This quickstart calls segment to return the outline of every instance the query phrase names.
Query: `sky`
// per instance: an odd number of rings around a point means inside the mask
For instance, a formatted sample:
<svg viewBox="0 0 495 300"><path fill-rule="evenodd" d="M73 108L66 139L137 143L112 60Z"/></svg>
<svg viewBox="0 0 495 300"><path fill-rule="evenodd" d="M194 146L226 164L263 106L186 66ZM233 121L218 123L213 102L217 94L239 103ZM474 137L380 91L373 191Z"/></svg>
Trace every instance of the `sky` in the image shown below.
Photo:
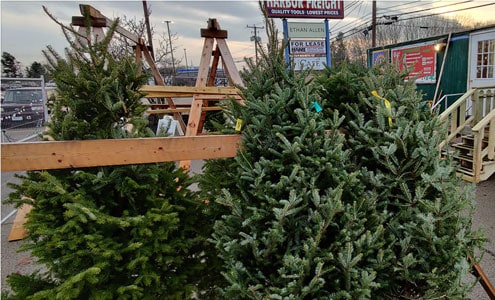
<svg viewBox="0 0 495 300"><path fill-rule="evenodd" d="M243 64L243 57L255 57L254 42L250 41L253 34L252 26L263 27L263 19L256 0L219 1L161 1L147 0L151 12L150 21L156 33L167 34L167 28L164 21L170 21L170 32L177 37L173 40L175 58L181 60L183 66L187 56L188 65L198 66L200 62L203 40L200 35L200 29L206 27L208 18L216 18L222 28L228 31L227 44L238 67ZM14 1L0 0L1 18L1 51L11 53L25 68L35 61L45 63L42 51L49 45L62 55L64 49L68 44L59 26L49 18L43 10L42 5L63 24L70 24L72 16L80 16L79 4L89 4L111 19L124 16L128 19L135 19L139 20L144 18L142 1ZM440 8L423 12L423 14L448 11L468 6L486 4L494 1L477 0L461 5L439 7L467 1L440 0L442 1L423 0L395 1L390 0L377 0L378 17L388 14L419 10L436 6ZM365 19L371 17L371 0L360 0L358 1L345 1L345 18L341 20L330 20L330 31L352 28L353 24L359 24ZM461 12L473 18L484 20L495 20L495 5ZM263 41L267 41L264 29L258 29L257 34ZM318 22L322 20L289 19L289 22L294 21ZM280 19L274 20L281 33L283 24ZM154 39L155 46L159 43Z"/></svg>

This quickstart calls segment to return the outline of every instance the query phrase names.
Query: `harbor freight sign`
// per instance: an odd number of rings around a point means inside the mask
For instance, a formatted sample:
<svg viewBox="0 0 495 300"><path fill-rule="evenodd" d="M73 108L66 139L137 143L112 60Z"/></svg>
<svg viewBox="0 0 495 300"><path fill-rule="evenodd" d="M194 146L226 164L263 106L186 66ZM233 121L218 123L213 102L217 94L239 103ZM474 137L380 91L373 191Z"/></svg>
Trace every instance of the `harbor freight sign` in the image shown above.
<svg viewBox="0 0 495 300"><path fill-rule="evenodd" d="M290 43L290 54L294 55L317 54L324 54L326 53L325 44L325 40L291 40Z"/></svg>
<svg viewBox="0 0 495 300"><path fill-rule="evenodd" d="M325 23L316 23L294 22L288 22L288 38L326 38L325 29Z"/></svg>
<svg viewBox="0 0 495 300"><path fill-rule="evenodd" d="M265 1L266 6L266 10L268 17L277 18L309 18L332 19L344 19L344 0L281 0L279 1Z"/></svg>

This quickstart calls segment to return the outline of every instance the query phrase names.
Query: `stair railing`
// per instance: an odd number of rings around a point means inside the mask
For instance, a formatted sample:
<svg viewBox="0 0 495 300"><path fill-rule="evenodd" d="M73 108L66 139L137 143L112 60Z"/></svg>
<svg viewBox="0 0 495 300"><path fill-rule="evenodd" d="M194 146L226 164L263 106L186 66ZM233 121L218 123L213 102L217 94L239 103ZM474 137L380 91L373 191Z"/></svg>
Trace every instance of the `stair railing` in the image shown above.
<svg viewBox="0 0 495 300"><path fill-rule="evenodd" d="M441 113L439 117L442 121L448 121L449 133L444 141L438 145L438 149L441 149L445 146L464 130L465 126L470 124L474 120L474 116L469 116L466 120L467 112L469 109L469 100L476 91L474 88L469 90L454 103Z"/></svg>
<svg viewBox="0 0 495 300"><path fill-rule="evenodd" d="M442 110L442 106L444 111L448 106L448 101L449 97L455 97L465 94L463 93L455 93L453 94L448 94L444 95L437 101L432 105L431 110L433 111L437 110L437 107L440 110Z"/></svg>
<svg viewBox="0 0 495 300"><path fill-rule="evenodd" d="M489 160L494 160L495 156L495 109L489 113L479 122L472 128L472 133L474 137L473 162L473 166L474 178L475 182L479 182L481 179L481 173L485 157ZM487 132L488 128L488 141L487 146L483 149L483 141Z"/></svg>
<svg viewBox="0 0 495 300"><path fill-rule="evenodd" d="M473 99L474 117L475 117L473 125L472 132L474 139L473 164L474 182L479 182L484 177L490 176L493 171L493 164L488 169L488 166L483 166L489 161L494 161L495 139L495 96L494 87L484 87L482 88L478 88ZM484 144L486 148L482 148ZM488 132L488 138L486 136Z"/></svg>

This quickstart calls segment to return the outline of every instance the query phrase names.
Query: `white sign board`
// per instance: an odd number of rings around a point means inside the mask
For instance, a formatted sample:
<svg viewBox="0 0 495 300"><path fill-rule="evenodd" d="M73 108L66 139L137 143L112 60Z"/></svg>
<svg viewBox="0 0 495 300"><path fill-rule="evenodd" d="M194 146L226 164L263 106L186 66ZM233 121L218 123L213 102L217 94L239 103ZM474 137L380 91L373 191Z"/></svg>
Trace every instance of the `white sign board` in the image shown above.
<svg viewBox="0 0 495 300"><path fill-rule="evenodd" d="M314 70L324 70L325 68L326 61L326 57L322 56L320 57L294 57L294 68L295 70L308 69L312 68Z"/></svg>
<svg viewBox="0 0 495 300"><path fill-rule="evenodd" d="M288 22L288 34L289 38L326 38L325 31L325 23L317 23L295 22Z"/></svg>
<svg viewBox="0 0 495 300"><path fill-rule="evenodd" d="M290 54L294 55L307 54L325 54L326 52L325 44L325 40L291 40L290 43Z"/></svg>

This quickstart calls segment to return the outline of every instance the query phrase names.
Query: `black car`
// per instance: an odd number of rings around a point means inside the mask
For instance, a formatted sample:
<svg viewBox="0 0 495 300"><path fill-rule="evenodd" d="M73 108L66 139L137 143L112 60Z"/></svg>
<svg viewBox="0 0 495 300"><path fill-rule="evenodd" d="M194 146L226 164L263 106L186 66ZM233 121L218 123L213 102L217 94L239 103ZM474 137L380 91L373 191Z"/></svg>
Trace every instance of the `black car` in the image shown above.
<svg viewBox="0 0 495 300"><path fill-rule="evenodd" d="M1 105L1 128L6 129L20 127L37 127L41 126L44 120L44 104L46 101L46 95L43 88L17 88L6 90Z"/></svg>

